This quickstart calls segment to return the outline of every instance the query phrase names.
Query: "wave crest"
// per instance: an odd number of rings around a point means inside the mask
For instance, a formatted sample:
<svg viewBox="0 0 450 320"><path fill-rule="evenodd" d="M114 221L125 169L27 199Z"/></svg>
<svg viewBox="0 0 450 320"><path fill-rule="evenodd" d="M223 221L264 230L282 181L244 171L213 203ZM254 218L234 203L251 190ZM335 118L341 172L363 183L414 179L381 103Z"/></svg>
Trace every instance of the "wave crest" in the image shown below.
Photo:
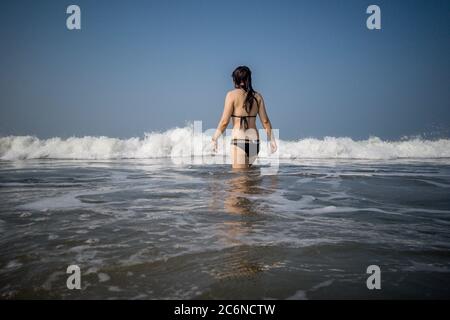
<svg viewBox="0 0 450 320"><path fill-rule="evenodd" d="M8 136L0 138L0 160L35 159L49 158L56 159L118 159L133 158L137 159L171 157L180 157L194 155L202 155L207 156L211 155L210 135L195 136L190 126L183 128L177 128L162 132L147 133L141 138L120 139L103 136L88 136L80 137L40 139L34 136ZM426 140L417 138L398 141L384 141L376 137L358 141L345 137L326 137L322 139L308 138L292 141L279 140L279 157L286 159L317 158L356 159L384 159L407 158L450 158L450 139ZM223 148L218 148L228 155L229 150L228 145L230 139L226 138ZM261 157L267 156L267 147L264 142L261 147ZM198 148L201 142L203 147Z"/></svg>

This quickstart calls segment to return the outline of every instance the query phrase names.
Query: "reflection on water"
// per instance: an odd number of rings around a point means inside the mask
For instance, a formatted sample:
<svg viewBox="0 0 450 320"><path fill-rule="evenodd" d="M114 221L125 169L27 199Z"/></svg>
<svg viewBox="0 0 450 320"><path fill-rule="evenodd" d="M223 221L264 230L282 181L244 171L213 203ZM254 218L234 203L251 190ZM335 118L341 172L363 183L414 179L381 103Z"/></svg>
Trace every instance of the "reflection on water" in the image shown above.
<svg viewBox="0 0 450 320"><path fill-rule="evenodd" d="M224 201L224 206L226 211L233 214L255 214L262 213L263 210L268 210L268 208L262 208L260 201L262 196L268 196L276 190L277 186L277 175L265 176L261 175L261 170L255 166L245 171L235 171L226 181L226 193Z"/></svg>
<svg viewBox="0 0 450 320"><path fill-rule="evenodd" d="M224 201L224 206L227 212L235 214L258 214L258 203L256 198L251 196L264 193L261 186L262 178L259 173L260 170L253 168L247 171L235 171L232 175L226 182L226 193Z"/></svg>
<svg viewBox="0 0 450 320"><path fill-rule="evenodd" d="M255 248L248 247L243 240L250 236L262 227L263 227L266 221L266 216L270 207L261 203L261 196L268 196L276 190L277 186L277 176L262 176L260 168L254 167L244 170L234 170L225 180L225 186L223 180L213 179L211 187L211 207L218 208L219 204L223 202L223 208L226 213L233 215L233 220L224 220L222 224L222 240L226 246L234 245L237 248L228 256L221 269L216 271L213 276L217 279L229 279L243 277L250 277L262 272L267 269L267 265L264 264L258 256L254 254ZM280 262L276 260L273 264L277 264Z"/></svg>

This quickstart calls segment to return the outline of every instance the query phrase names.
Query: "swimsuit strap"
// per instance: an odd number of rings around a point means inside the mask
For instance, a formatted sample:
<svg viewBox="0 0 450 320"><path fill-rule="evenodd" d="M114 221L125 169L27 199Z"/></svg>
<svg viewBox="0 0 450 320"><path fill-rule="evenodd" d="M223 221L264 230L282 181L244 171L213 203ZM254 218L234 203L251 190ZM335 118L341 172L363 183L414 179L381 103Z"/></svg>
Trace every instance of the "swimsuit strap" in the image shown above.
<svg viewBox="0 0 450 320"><path fill-rule="evenodd" d="M239 116L232 114L231 117L241 118L240 119L240 128L242 128L244 124L244 128L247 129L248 129L248 122L247 118L250 117L254 117L255 119L257 115L251 116L252 115L243 116ZM259 104L257 104L258 112L259 110ZM250 110L251 112L251 109Z"/></svg>
<svg viewBox="0 0 450 320"><path fill-rule="evenodd" d="M247 129L248 129L248 122L247 118L249 117L253 117L256 118L256 114L255 116L249 116L251 115L245 116L238 116L233 114L233 115L230 116L233 117L240 118L240 127L241 129L244 124L244 128Z"/></svg>

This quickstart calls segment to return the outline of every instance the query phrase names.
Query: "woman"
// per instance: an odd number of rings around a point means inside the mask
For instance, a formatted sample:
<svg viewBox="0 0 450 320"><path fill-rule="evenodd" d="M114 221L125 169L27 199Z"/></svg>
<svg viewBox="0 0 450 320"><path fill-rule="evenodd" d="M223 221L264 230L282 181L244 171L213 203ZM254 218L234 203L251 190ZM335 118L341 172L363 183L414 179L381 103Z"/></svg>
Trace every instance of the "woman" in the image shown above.
<svg viewBox="0 0 450 320"><path fill-rule="evenodd" d="M268 139L270 143L272 153L276 151L277 146L273 136L271 123L268 117L262 95L253 90L252 85L251 72L249 68L245 66L239 66L233 71L232 76L235 89L228 92L226 96L223 114L212 140L214 152L217 150L217 140L222 134L227 127L231 117L233 120L233 125L231 145L232 168L246 168L250 167L256 158L259 151L259 134L256 125L256 116L259 115L262 124L266 131Z"/></svg>

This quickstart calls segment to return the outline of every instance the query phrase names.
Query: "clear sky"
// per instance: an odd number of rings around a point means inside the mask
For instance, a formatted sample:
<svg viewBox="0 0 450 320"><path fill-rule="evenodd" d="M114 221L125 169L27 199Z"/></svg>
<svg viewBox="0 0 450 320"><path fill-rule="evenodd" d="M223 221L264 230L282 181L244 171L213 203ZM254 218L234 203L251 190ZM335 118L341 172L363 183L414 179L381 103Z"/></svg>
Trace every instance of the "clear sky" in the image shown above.
<svg viewBox="0 0 450 320"><path fill-rule="evenodd" d="M98 135L124 138L185 125L187 121L203 120L205 128L215 127L222 111L225 93L232 88L231 73L237 65L247 65L252 69L255 89L263 94L273 126L280 129L280 137L284 139L331 136L347 136L358 139L376 136L386 139L397 139L403 136L432 133L449 136L450 122L450 0L401 1L323 0L293 1L218 1L212 0L106 1L44 1L5 0L0 2L0 135L36 135L41 138ZM71 3L81 6L82 31L69 31L66 27L66 9ZM366 9L372 3L381 7L382 30L369 31L366 27Z"/></svg>

